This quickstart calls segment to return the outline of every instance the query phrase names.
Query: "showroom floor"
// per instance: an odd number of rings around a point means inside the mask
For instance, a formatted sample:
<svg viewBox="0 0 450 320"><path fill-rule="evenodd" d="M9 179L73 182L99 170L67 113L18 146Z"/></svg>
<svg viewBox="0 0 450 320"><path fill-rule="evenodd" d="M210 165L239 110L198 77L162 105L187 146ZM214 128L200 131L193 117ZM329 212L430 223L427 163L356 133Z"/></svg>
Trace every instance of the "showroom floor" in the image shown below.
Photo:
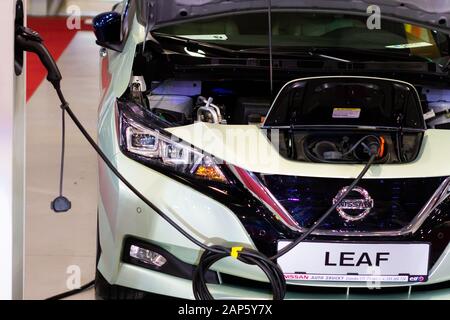
<svg viewBox="0 0 450 320"><path fill-rule="evenodd" d="M82 137L69 120L67 122L67 136L65 194L72 202L72 210L65 214L55 214L50 209L50 203L58 194L58 177L59 171L61 114L57 98L49 82L42 82L28 102L27 111L27 186L26 245L25 299L41 299L68 290L66 282L70 281L73 270L81 270L81 285L93 279L95 270L97 186L97 168L96 157ZM91 133L95 135L99 95L98 91L99 79L98 49L92 32L78 32L58 61L62 73L64 78L62 84L67 100ZM72 298L74 299L90 299L94 298L93 289Z"/></svg>

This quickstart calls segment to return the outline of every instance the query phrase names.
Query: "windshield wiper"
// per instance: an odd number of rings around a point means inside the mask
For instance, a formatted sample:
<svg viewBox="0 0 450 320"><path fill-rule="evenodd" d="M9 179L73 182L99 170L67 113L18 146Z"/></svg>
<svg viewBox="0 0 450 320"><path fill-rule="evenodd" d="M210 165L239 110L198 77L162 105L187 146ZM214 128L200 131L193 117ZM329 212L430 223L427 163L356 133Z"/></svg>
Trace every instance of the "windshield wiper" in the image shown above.
<svg viewBox="0 0 450 320"><path fill-rule="evenodd" d="M329 60L346 63L352 63L352 61L350 60L340 58L333 56L317 53L313 51L309 51L308 53L312 56L314 57L318 57L323 58Z"/></svg>
<svg viewBox="0 0 450 320"><path fill-rule="evenodd" d="M338 62L349 63L353 62L350 60L341 58L326 54L316 53L314 49L310 50L305 50L290 50L286 51L280 50L274 50L273 53L275 55L279 55L290 56L294 58L305 57L305 58L310 57L319 58ZM255 53L259 54L264 53L268 53L269 48L258 48L242 49L238 52L251 53Z"/></svg>
<svg viewBox="0 0 450 320"><path fill-rule="evenodd" d="M415 59L419 60L423 62L429 62L434 63L431 59L426 57L415 55L409 52L389 50L390 49L369 49L350 47L315 47L310 50L317 53L320 52L335 52L350 53L368 55L382 57L391 58L395 57L400 58L406 58Z"/></svg>
<svg viewBox="0 0 450 320"><path fill-rule="evenodd" d="M208 50L213 51L224 53L235 56L238 51L221 46L207 42L197 41L199 40L194 40L175 35L156 32L152 32L156 38L163 38L167 40L171 40L177 42L181 42L185 44L187 49L190 51L198 50L199 48Z"/></svg>
<svg viewBox="0 0 450 320"><path fill-rule="evenodd" d="M407 58L419 60L421 62L429 62L434 63L431 59L421 56L415 55L409 52L380 49L369 49L349 47L317 47L313 46L309 47L305 46L306 47L290 48L286 48L286 50L274 50L274 54L282 55L303 56L308 56L320 58L338 62L349 63L355 62L353 60L342 56L349 53L356 55L373 56L387 58ZM267 52L268 48L261 47L263 48L252 48L239 50L240 52L251 53L256 53Z"/></svg>
<svg viewBox="0 0 450 320"><path fill-rule="evenodd" d="M234 57L239 56L240 53L249 54L269 54L269 47L259 48L254 48L235 50L207 42L200 41L169 34L154 32L154 34L157 38L160 37L169 40L185 43L188 50L190 51L194 51L200 48L228 54ZM302 50L298 51L290 51L286 52L282 51L276 51L272 52L276 55L289 56L293 58L306 57L310 57L318 58L340 62L347 63L351 63L350 60L340 58L329 55L317 53L311 50L307 50L305 51Z"/></svg>

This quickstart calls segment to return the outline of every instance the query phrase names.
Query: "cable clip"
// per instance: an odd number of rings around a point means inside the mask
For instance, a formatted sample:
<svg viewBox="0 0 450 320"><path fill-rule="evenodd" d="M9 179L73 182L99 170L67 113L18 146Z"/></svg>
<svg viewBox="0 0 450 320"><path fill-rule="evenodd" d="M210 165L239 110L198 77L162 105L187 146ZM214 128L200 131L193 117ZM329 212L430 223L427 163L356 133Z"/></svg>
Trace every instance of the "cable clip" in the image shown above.
<svg viewBox="0 0 450 320"><path fill-rule="evenodd" d="M245 248L242 247L232 247L231 250L230 256L236 259L238 259L239 253L240 252Z"/></svg>

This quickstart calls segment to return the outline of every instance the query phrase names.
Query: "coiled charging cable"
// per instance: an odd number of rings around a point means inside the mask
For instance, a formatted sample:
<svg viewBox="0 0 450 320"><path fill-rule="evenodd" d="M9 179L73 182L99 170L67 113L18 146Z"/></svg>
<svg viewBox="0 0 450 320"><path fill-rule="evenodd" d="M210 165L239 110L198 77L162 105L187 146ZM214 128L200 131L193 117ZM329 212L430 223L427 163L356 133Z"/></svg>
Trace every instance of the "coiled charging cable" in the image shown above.
<svg viewBox="0 0 450 320"><path fill-rule="evenodd" d="M364 168L358 176L330 209L310 228L300 237L282 249L275 255L269 258L262 253L252 249L240 247L229 248L221 246L208 246L192 236L150 201L125 178L116 168L93 139L78 119L71 109L62 92L59 84L54 86L61 102L61 108L67 113L84 137L108 167L120 181L126 185L135 195L179 232L189 240L205 251L201 257L193 277L193 287L194 295L197 300L214 300L207 286L205 274L213 264L224 258L231 256L244 263L258 266L264 273L268 279L272 289L272 296L274 300L280 300L284 299L286 292L286 282L283 273L276 260L291 250L310 236L331 213L335 211L340 202L347 197L354 188L361 180L367 172L379 153L379 146L372 146L370 152L371 156ZM61 296L68 297L64 293L55 297ZM72 293L74 294L81 292L77 290Z"/></svg>
<svg viewBox="0 0 450 320"><path fill-rule="evenodd" d="M370 152L371 156L364 168L358 176L338 199L333 206L328 209L326 213L321 216L304 234L282 249L274 256L268 258L259 252L249 249L242 249L237 259L242 262L256 265L262 269L266 275L272 287L273 297L274 300L282 300L286 292L286 282L282 270L276 263L277 259L284 255L304 241L326 220L329 215L335 211L337 207L349 194L361 180L367 172L377 157L379 147L373 146ZM213 299L207 287L205 277L207 271L214 263L229 255L209 251L204 251L194 275L193 282L194 294L196 298L202 300L204 299L209 300Z"/></svg>
<svg viewBox="0 0 450 320"><path fill-rule="evenodd" d="M214 299L206 285L205 273L214 263L226 257L231 256L244 263L258 266L266 275L272 287L273 299L280 300L284 298L286 291L286 283L283 273L276 260L303 241L328 217L360 181L367 172L377 156L381 144L371 145L370 158L363 170L360 174L335 203L312 227L296 240L281 250L274 256L269 258L262 253L251 249L239 247L228 248L221 246L208 246L191 235L157 207L141 193L120 173L85 129L71 109L63 94L60 85L62 77L55 61L45 46L42 38L33 30L19 27L16 31L16 45L23 50L36 53L48 71L47 80L52 83L60 100L64 118L64 112L66 112L88 142L116 177L123 183L142 201L190 241L205 251L201 257L193 278L193 287L195 299ZM60 294L49 299L59 299L68 297L92 286L92 281L79 289ZM64 200L60 208L59 201L54 202L55 208L63 211L71 205ZM62 152L62 164L65 156ZM61 175L64 170L61 166Z"/></svg>
<svg viewBox="0 0 450 320"><path fill-rule="evenodd" d="M73 112L65 98L58 82L54 87L61 102L61 108L65 111L88 142L116 177L140 199L179 232L189 240L205 251L200 260L198 269L205 271L203 272L196 272L194 276L193 287L196 299L213 299L206 286L206 282L203 276L204 272L215 262L227 256L233 256L242 262L257 265L264 271L273 287L273 296L274 300L280 300L284 298L285 290L285 283L283 274L278 265L261 253L254 250L243 248L240 251L235 248L228 248L220 246L209 246L203 243L191 235L157 207L150 201L125 178L115 167L84 127ZM64 293L48 299L53 299L61 297L67 297L68 295ZM69 295L81 292L77 290L70 293Z"/></svg>

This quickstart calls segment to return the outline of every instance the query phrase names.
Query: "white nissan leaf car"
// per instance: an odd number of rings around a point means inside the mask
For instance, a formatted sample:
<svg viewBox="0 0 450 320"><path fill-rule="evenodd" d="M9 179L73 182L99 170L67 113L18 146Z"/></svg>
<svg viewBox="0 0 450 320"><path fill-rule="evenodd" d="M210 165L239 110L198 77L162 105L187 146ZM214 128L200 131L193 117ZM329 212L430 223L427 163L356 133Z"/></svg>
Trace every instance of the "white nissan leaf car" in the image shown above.
<svg viewBox="0 0 450 320"><path fill-rule="evenodd" d="M446 1L368 1L328 0L321 1L265 0L128 0L93 19L100 52L102 73L98 128L99 145L120 173L131 183L135 191L125 185L103 162L99 161L98 251L96 295L99 299L140 299L162 297L189 299L205 297L197 292L205 289L216 299L270 299L275 286L286 299L345 299L370 298L450 299L450 4ZM250 252L282 277L276 278L259 264L242 257ZM219 260L208 260L208 248L230 248Z"/></svg>

